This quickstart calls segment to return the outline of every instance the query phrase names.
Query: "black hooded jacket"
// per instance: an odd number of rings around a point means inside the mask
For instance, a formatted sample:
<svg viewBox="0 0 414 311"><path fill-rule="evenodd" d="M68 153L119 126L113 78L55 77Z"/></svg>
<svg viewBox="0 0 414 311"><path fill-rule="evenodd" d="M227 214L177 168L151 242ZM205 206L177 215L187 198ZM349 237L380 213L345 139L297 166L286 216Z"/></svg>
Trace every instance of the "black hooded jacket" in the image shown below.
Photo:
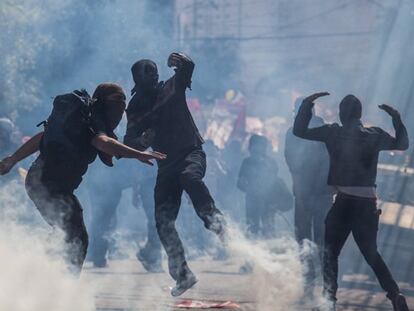
<svg viewBox="0 0 414 311"><path fill-rule="evenodd" d="M305 139L324 142L326 144L330 159L330 166L328 180L328 185L338 186L371 187L375 186L377 171L378 156L381 150L404 150L408 148L408 136L407 131L399 116L393 117L393 123L396 133L395 138L380 128L378 127L364 127L360 121L356 119L342 126L336 123L313 128L309 128L309 123L312 117L312 107L303 103L295 119L293 131L294 135Z"/></svg>
<svg viewBox="0 0 414 311"><path fill-rule="evenodd" d="M127 130L123 141L129 146L143 149L140 145L140 138L143 133L149 129L155 132L155 136L150 146L155 150L167 154L167 159L159 162L159 168L166 167L193 149L201 146L204 142L195 124L187 105L185 92L187 87L191 87L191 78L194 67L194 63L188 60L176 71L175 75L165 82L161 82L158 86L157 92L152 96L144 95L138 89L127 106Z"/></svg>

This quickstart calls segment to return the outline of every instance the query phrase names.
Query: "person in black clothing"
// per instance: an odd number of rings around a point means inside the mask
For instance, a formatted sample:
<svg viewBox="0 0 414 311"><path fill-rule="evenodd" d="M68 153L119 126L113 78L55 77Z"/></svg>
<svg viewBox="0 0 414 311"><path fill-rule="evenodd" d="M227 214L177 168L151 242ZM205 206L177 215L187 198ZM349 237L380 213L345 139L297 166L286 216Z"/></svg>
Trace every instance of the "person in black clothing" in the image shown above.
<svg viewBox="0 0 414 311"><path fill-rule="evenodd" d="M242 162L245 156L244 152L242 149L242 143L238 140L232 140L227 142L222 152L222 158L225 169L227 173L223 184L221 187L221 195L223 205L226 209L225 212L227 217L231 217L232 221L241 224L244 219L244 215L240 214L240 210L244 207L244 200L241 192L237 185L238 176Z"/></svg>
<svg viewBox="0 0 414 311"><path fill-rule="evenodd" d="M155 172L144 167L140 171L140 182L135 183L134 188L134 200L140 199L141 205L147 218L147 239L144 246L138 250L136 257L141 262L145 269L149 272L155 273L163 271L162 264L162 249L156 226L154 214L155 212L155 206L153 191L156 181L156 172Z"/></svg>
<svg viewBox="0 0 414 311"><path fill-rule="evenodd" d="M91 220L90 229L90 243L88 251L88 259L93 263L94 267L106 267L107 263L107 255L111 247L112 241L111 237L116 227L117 219L116 221L117 209L122 198L122 194L125 189L132 188L132 201L134 206L138 208L142 207L147 218L147 240L145 246L137 252L137 258L148 272L154 273L163 271L161 264L161 246L155 224L154 213L154 205L153 190L155 183L155 172L151 167L143 166L138 167L132 166L130 162L126 161L121 161L116 165L115 170L105 170L102 164L97 163L91 168L86 182L90 198L93 216Z"/></svg>
<svg viewBox="0 0 414 311"><path fill-rule="evenodd" d="M82 124L74 128L65 127L66 123L63 129L58 128L60 124L51 120L53 112L49 118L44 131L37 134L20 147L13 155L7 157L0 162L0 175L8 173L15 164L39 150L40 154L31 166L26 179L26 189L29 196L36 206L44 220L50 225L61 229L65 234L66 250L65 257L70 263L70 267L74 273L80 273L86 255L88 244L88 235L84 224L82 208L74 192L81 182L89 164L93 162L98 154L103 162L112 166L112 156L134 158L152 166L151 159L164 159L165 155L154 152L142 152L126 146L116 141L113 131L120 121L125 108L125 94L120 86L110 83L105 83L98 86L93 94L94 108L89 117L83 116ZM55 98L55 103L66 103L73 107L74 99L88 97L86 92L73 91L73 93L61 95ZM53 143L53 149L45 140L48 127L53 122L57 125L56 132L63 133ZM70 141L70 148L62 142ZM57 111L62 114L62 110Z"/></svg>
<svg viewBox="0 0 414 311"><path fill-rule="evenodd" d="M249 148L250 156L243 160L240 170L237 184L238 188L246 194L245 202L246 210L246 220L248 233L253 237L264 237L269 238L274 237L275 229L275 216L277 209L284 211L290 209L293 204L293 199L284 182L277 176L278 172L278 167L277 162L268 155L268 150L270 143L266 137L258 135L252 135L249 141Z"/></svg>
<svg viewBox="0 0 414 311"><path fill-rule="evenodd" d="M324 294L330 302L334 311L337 291L338 259L341 250L351 232L364 257L375 273L381 286L386 291L395 311L407 311L408 307L405 299L387 267L377 249L377 232L381 211L377 209L376 202L375 184L377 172L378 153L383 150L406 150L409 146L407 131L397 110L387 105L378 106L391 116L396 135L393 137L379 127L364 127L361 122L362 106L358 98L352 95L347 96L340 102L339 111L341 126L335 123L314 128L309 128L314 100L330 93L316 93L304 99L295 120L293 131L294 135L305 139L324 142L327 148L330 159L330 165L328 177L328 184L336 188L337 194L333 205L326 218L324 268Z"/></svg>
<svg viewBox="0 0 414 311"><path fill-rule="evenodd" d="M106 170L103 164L95 162L89 169L85 184L89 196L91 208L91 220L89 233L90 241L88 251L88 259L93 263L94 267L105 267L107 264L106 256L111 246L112 242L111 236L116 227L116 216L117 208L121 200L123 190L132 187L133 181L135 174L131 174L131 163L128 161L118 161L114 169Z"/></svg>
<svg viewBox="0 0 414 311"><path fill-rule="evenodd" d="M168 264L170 274L177 284L170 293L174 296L178 296L191 287L198 281L189 268L186 261L183 246L176 230L175 223L179 210L183 191L187 192L198 215L204 223L205 227L222 237L224 232L224 222L222 214L215 206L214 201L202 179L206 171L206 157L202 148L203 140L195 124L187 106L185 93L186 89L191 87L191 79L194 68L194 63L189 57L181 53L172 53L168 59L168 67L175 67L175 75L165 82L158 82L158 72L156 64L149 60L141 60L135 63L131 69L135 85L132 98L127 109L128 124L124 142L128 145L138 148L142 148L137 140L144 133L149 130L156 134L150 147L168 153L168 159L158 163L158 174L155 189L155 212L156 224L159 236L168 256Z"/></svg>
<svg viewBox="0 0 414 311"><path fill-rule="evenodd" d="M285 139L285 159L292 177L293 185L293 192L295 200L295 212L294 216L295 232L296 238L299 244L303 247L305 240L313 241L318 248L319 262L322 263L323 251L324 229L324 220L332 204L333 196L333 189L327 185L326 181L328 176L329 166L329 156L324 144L320 142L310 141L296 137L293 133L293 126L287 132ZM312 298L317 275L316 274L316 266L313 254L305 254L303 261L306 266L305 283L305 296ZM325 124L322 118L313 115L309 124L311 128L323 126ZM298 98L295 102L295 112L297 113L302 102L303 98ZM303 160L306 154L306 161Z"/></svg>

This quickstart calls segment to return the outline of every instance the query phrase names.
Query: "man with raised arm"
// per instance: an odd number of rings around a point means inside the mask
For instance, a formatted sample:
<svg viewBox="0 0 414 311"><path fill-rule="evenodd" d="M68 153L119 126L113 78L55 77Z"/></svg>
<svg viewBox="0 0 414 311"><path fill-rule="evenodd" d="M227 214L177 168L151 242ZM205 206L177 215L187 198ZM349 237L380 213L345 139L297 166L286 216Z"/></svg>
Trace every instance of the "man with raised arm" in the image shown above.
<svg viewBox="0 0 414 311"><path fill-rule="evenodd" d="M377 250L377 233L381 211L377 209L376 200L376 177L379 152L383 150L406 150L409 144L407 132L398 111L387 105L378 106L391 116L395 132L395 138L378 127L366 127L361 123L362 105L358 98L352 95L345 96L339 106L339 114L341 125L335 123L313 128L309 128L314 102L319 97L329 95L325 92L314 94L304 99L295 120L293 131L294 135L305 139L324 142L329 153L330 161L328 184L336 189L336 197L333 205L326 218L325 237L325 248L323 273L324 277L324 293L329 302L331 310L335 310L338 272L338 257L350 233L352 233L356 243L367 262L373 270L382 288L386 291L395 311L408 311L407 303L392 275Z"/></svg>
<svg viewBox="0 0 414 311"><path fill-rule="evenodd" d="M185 256L184 249L175 227L175 223L180 207L183 191L187 192L192 202L196 212L203 222L206 228L223 237L225 224L222 214L216 207L213 199L203 180L206 170L206 156L202 148L203 140L196 126L186 103L186 89L191 87L191 80L195 64L187 55L180 53L172 53L168 59L168 67L175 67L175 74L165 82L158 82L158 72L156 64L152 61L144 59L135 63L131 69L135 85L132 91L133 95L127 109L128 124L124 142L132 147L145 149L150 146L155 149L168 154L168 160L158 162L158 174L155 189L155 215L157 230L161 241L168 256L169 273L176 282L176 286L171 291L172 296L179 296L196 283L197 279L188 266ZM152 137L150 144L144 146L140 143L142 134L146 137Z"/></svg>

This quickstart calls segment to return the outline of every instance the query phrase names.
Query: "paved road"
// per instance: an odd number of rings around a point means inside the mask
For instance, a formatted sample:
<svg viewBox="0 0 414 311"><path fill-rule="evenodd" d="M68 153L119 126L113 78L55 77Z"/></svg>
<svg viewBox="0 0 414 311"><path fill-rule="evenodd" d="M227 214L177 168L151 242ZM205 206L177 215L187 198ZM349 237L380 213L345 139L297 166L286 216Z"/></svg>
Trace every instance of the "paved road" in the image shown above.
<svg viewBox="0 0 414 311"><path fill-rule="evenodd" d="M195 288L189 291L178 299L174 299L170 296L168 287L174 285L167 273L151 274L146 273L138 262L134 260L111 261L108 268L96 269L86 266L83 277L92 283L96 289L96 303L98 311L135 311L139 310L152 311L167 311L180 310L173 307L174 303L188 299L225 301L230 300L240 304L240 310L253 311L284 310L294 311L299 310L307 310L307 307L299 306L281 307L279 303L286 297L277 297L285 291L276 291L273 296L267 297L268 301L264 310L257 301L258 294L262 290L254 286L253 275L242 275L238 273L240 263L228 261L224 262L213 261L206 258L191 262L191 266L197 274L200 281ZM343 287L339 293L339 311L352 310L392 310L391 306L383 293L375 286L375 282L364 276L345 276L342 283ZM414 289L406 284L401 284L409 296L409 303L414 311ZM287 287L290 280L286 280ZM271 278L266 281L271 282Z"/></svg>

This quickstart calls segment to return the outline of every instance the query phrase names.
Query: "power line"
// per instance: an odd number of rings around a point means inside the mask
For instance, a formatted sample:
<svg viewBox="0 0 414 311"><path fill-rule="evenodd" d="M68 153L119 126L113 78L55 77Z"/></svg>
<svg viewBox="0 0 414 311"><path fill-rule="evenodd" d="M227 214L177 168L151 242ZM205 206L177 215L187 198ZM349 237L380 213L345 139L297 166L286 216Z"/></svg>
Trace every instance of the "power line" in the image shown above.
<svg viewBox="0 0 414 311"><path fill-rule="evenodd" d="M237 37L199 37L185 38L186 41L257 41L276 40L295 39L318 38L330 38L352 36L367 36L376 34L380 33L377 31L365 31L361 32L348 32L326 33L304 34L281 35L263 36Z"/></svg>

